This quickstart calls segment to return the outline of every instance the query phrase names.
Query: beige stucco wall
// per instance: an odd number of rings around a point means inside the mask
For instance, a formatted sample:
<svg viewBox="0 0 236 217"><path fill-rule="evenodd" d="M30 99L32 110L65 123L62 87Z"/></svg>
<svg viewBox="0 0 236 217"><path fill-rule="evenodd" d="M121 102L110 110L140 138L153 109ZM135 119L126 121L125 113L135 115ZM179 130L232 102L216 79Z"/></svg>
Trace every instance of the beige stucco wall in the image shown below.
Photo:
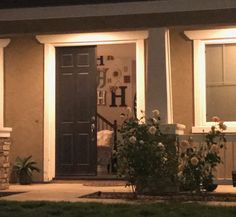
<svg viewBox="0 0 236 217"><path fill-rule="evenodd" d="M10 156L10 161L14 162L17 156L25 157L26 156L32 155L34 159L37 163L42 172L43 152L43 46L37 42L33 36L25 36L23 37L12 37L11 42L5 50L5 126L12 127L12 144ZM39 174L35 173L34 181L42 181L42 173Z"/></svg>
<svg viewBox="0 0 236 217"><path fill-rule="evenodd" d="M171 67L172 71L172 83L173 99L173 103L174 123L180 123L186 125L186 133L190 133L194 122L194 113L193 115L194 110L193 79L193 67L192 54L193 56L192 42L184 36L184 28L179 29L175 28L170 30Z"/></svg>
<svg viewBox="0 0 236 217"><path fill-rule="evenodd" d="M41 170L43 166L43 45L39 44L33 36L23 36L21 37L12 37L11 42L5 50L5 127L13 127L11 154L10 158L12 163L17 156L23 156L33 155L33 159L36 160ZM187 125L186 133L190 133L194 118L193 111L193 75L192 52L192 42L185 38L183 33L184 29L179 29L175 28L170 30L171 59L173 98L174 122ZM42 172L39 175L35 174L35 181L42 181Z"/></svg>

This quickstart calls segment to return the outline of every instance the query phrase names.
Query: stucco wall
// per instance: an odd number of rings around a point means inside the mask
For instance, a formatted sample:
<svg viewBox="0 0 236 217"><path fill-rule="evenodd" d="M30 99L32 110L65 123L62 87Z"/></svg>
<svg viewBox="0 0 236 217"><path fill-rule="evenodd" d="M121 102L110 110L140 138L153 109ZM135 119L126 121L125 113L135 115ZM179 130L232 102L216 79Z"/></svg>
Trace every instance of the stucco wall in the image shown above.
<svg viewBox="0 0 236 217"><path fill-rule="evenodd" d="M5 127L13 127L12 138L12 144L10 157L10 161L13 162L17 156L23 156L33 155L33 159L36 160L41 170L43 165L43 46L37 42L33 36L25 36L23 37L12 37L11 42L5 50ZM171 48L171 57L173 96L174 122L187 125L186 133L190 133L194 121L193 110L193 76L192 53L192 42L185 38L183 34L184 29L179 29L175 28L170 30ZM42 180L42 173L34 175L37 182Z"/></svg>
<svg viewBox="0 0 236 217"><path fill-rule="evenodd" d="M32 155L34 159L37 163L42 172L43 152L43 46L36 41L34 37L12 37L11 42L5 50L5 126L12 127L13 130L12 135L12 144L10 156L10 161L14 162L17 156L25 157L26 156ZM42 173L39 174L35 173L35 181L42 181Z"/></svg>
<svg viewBox="0 0 236 217"><path fill-rule="evenodd" d="M170 29L170 40L171 58L172 80L173 101L174 123L180 123L186 125L186 129L185 133L190 133L194 122L194 113L193 115L194 110L193 81L193 66L192 57L193 55L192 42L185 37L183 31L184 33L184 29Z"/></svg>

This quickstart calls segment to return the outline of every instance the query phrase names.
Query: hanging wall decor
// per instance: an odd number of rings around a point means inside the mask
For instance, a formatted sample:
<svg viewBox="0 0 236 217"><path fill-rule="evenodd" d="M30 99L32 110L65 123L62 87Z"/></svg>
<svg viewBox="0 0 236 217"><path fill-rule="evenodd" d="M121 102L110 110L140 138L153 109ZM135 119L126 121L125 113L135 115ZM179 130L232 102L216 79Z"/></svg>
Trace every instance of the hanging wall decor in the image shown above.
<svg viewBox="0 0 236 217"><path fill-rule="evenodd" d="M111 90L111 103L110 107L117 107L117 101L115 100L120 99L120 103L119 107L127 107L126 102L126 90L127 86L120 86L117 88L116 86L116 89ZM117 93L118 91L119 89L119 93Z"/></svg>
<svg viewBox="0 0 236 217"><path fill-rule="evenodd" d="M98 90L97 93L97 105L106 105L106 91L104 90Z"/></svg>
<svg viewBox="0 0 236 217"><path fill-rule="evenodd" d="M129 75L125 75L124 78L124 83L130 83L131 81L131 76Z"/></svg>
<svg viewBox="0 0 236 217"><path fill-rule="evenodd" d="M106 84L107 78L107 74L108 68L97 68L97 87L99 88L103 88Z"/></svg>

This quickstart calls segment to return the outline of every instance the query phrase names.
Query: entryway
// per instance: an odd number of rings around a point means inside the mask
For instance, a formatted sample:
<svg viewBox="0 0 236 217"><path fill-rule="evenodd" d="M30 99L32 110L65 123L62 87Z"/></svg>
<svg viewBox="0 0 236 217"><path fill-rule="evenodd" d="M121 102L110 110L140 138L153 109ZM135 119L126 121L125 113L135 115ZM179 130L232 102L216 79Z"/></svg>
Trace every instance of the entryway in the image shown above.
<svg viewBox="0 0 236 217"><path fill-rule="evenodd" d="M132 43L135 44L136 54L136 75L137 73L136 80L137 85L136 90L137 115L140 116L139 111L145 110L145 63L144 65L145 55L144 42L148 35L148 31L131 31L127 32L110 32L69 34L47 35L40 35L36 37L40 43L44 43L44 144L43 181L50 181L56 177L56 106L56 48L61 47L93 46L100 45Z"/></svg>
<svg viewBox="0 0 236 217"><path fill-rule="evenodd" d="M127 107L131 107L132 115L135 115L136 109L136 52L135 43L116 44L89 46L57 47L56 50L56 179L79 179L88 177L102 179L107 179L116 178L116 159L113 155L117 148L117 125L123 121L120 117L120 113L127 113Z"/></svg>

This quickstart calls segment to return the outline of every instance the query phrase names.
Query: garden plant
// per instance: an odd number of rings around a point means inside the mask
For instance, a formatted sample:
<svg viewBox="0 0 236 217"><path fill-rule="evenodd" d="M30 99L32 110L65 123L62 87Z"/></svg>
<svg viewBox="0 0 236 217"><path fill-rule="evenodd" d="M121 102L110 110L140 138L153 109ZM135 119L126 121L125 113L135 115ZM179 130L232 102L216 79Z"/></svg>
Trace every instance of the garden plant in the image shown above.
<svg viewBox="0 0 236 217"><path fill-rule="evenodd" d="M171 191L175 190L177 174L177 166L178 158L176 154L175 142L174 142L172 137L162 134L160 128L160 115L158 110L154 110L151 118L144 117L144 112L142 112L143 116L139 119L132 115L130 110L128 109L126 114L122 114L124 121L119 130L121 137L120 141L118 143L118 150L117 154L118 162L118 169L119 175L123 177L128 181L127 184L130 185L135 193L154 193L166 190Z"/></svg>
<svg viewBox="0 0 236 217"><path fill-rule="evenodd" d="M179 189L184 191L199 192L207 190L214 190L214 172L216 168L222 161L220 155L220 150L225 148L226 141L225 136L223 131L226 130L226 125L217 117L213 117L214 124L208 133L203 133L203 141L199 143L194 142L192 138L179 142L176 136L161 133L161 122L159 110L154 110L151 117L146 117L142 111L143 116L139 119L132 115L131 109L127 109L127 112L122 114L123 122L119 128L120 138L118 145L117 155L118 163L118 174L127 180L127 185L131 186L134 193L147 193L156 194L166 192L173 192Z"/></svg>
<svg viewBox="0 0 236 217"><path fill-rule="evenodd" d="M179 147L179 156L178 176L183 190L187 190L201 192L199 191L206 190L211 191L217 186L213 183L216 170L217 166L222 162L220 155L220 150L226 147L226 140L224 132L227 128L225 124L217 117L213 117L212 120L214 124L209 132L203 134L203 141L199 143L195 143L192 139L181 141Z"/></svg>

